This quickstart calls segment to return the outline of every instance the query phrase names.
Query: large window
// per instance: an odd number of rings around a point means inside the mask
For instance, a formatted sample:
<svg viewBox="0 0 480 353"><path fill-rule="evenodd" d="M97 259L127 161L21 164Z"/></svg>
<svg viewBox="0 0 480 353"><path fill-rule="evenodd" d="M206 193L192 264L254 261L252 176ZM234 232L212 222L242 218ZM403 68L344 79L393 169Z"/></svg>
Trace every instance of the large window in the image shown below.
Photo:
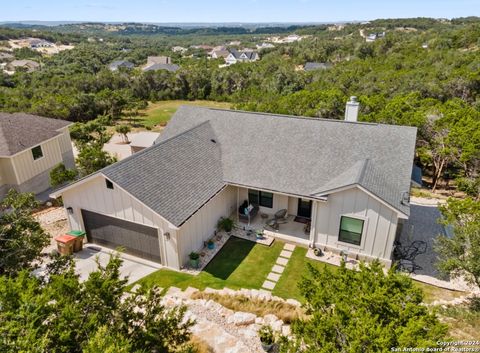
<svg viewBox="0 0 480 353"><path fill-rule="evenodd" d="M248 193L249 203L252 204L262 206L262 207L273 208L273 193L254 190L249 189Z"/></svg>
<svg viewBox="0 0 480 353"><path fill-rule="evenodd" d="M361 241L364 223L364 220L359 219L345 216L342 215L340 224L339 241L356 245L360 245Z"/></svg>
<svg viewBox="0 0 480 353"><path fill-rule="evenodd" d="M31 149L31 150L34 161L35 160L39 159L43 157L43 152L41 146L37 146Z"/></svg>

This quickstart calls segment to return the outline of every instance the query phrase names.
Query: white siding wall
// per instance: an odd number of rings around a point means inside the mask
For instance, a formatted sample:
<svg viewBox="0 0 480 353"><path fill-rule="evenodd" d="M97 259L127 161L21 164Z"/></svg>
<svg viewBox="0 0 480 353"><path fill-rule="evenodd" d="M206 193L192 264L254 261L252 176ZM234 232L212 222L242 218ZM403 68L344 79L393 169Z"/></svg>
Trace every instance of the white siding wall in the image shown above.
<svg viewBox="0 0 480 353"><path fill-rule="evenodd" d="M357 188L347 190L329 195L327 202L317 202L317 212L314 230L314 241L317 246L326 246L342 250L346 250L350 253L355 253L381 259L388 264L390 260L392 248L395 236L398 219L398 214L363 191ZM339 242L338 239L340 223L341 215L357 217L365 220L361 246L357 246Z"/></svg>
<svg viewBox="0 0 480 353"><path fill-rule="evenodd" d="M6 184L17 184L17 180L15 174L12 163L11 164L11 159L7 158L0 158L0 186Z"/></svg>
<svg viewBox="0 0 480 353"><path fill-rule="evenodd" d="M19 185L41 173L46 171L62 161L62 151L59 142L60 137L57 137L41 144L43 155L43 157L35 160L34 159L30 148L12 157L12 160L16 168Z"/></svg>
<svg viewBox="0 0 480 353"><path fill-rule="evenodd" d="M219 193L200 209L189 219L182 225L178 233L179 245L179 251L181 264L185 264L188 260L188 254L193 251L197 251L204 247L204 242L213 236L216 229L216 224L221 217L228 217L236 210L236 199L237 195L235 187L228 186Z"/></svg>
<svg viewBox="0 0 480 353"><path fill-rule="evenodd" d="M99 176L89 181L81 184L70 190L65 191L63 195L64 208L73 207L74 214L68 214L68 218L71 229L78 229L85 230L80 210L83 209L118 218L158 228L159 232L159 239L162 262L163 265L178 269L179 265L177 246L177 232L170 224L130 195L115 185L113 190L106 188L104 176ZM162 235L166 232L170 232L170 239L168 240Z"/></svg>

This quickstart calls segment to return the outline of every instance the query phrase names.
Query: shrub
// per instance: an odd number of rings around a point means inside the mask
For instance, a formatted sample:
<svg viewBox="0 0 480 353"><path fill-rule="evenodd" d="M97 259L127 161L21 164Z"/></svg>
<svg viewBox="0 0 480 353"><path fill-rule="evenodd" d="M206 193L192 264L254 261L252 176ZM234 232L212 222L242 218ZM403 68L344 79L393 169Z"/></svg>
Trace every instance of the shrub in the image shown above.
<svg viewBox="0 0 480 353"><path fill-rule="evenodd" d="M223 230L227 232L230 232L233 228L234 222L231 218L227 218L221 217L218 222L217 224L217 228L219 231Z"/></svg>
<svg viewBox="0 0 480 353"><path fill-rule="evenodd" d="M191 260L195 260L199 259L199 254L195 252L191 252L189 255L189 257Z"/></svg>
<svg viewBox="0 0 480 353"><path fill-rule="evenodd" d="M261 342L267 345L269 345L273 344L275 340L274 337L273 332L270 326L269 326L263 325L258 332L260 339Z"/></svg>
<svg viewBox="0 0 480 353"><path fill-rule="evenodd" d="M74 169L67 169L63 163L58 163L50 172L50 183L52 187L56 187L57 186L73 180L75 179L77 175L77 171Z"/></svg>

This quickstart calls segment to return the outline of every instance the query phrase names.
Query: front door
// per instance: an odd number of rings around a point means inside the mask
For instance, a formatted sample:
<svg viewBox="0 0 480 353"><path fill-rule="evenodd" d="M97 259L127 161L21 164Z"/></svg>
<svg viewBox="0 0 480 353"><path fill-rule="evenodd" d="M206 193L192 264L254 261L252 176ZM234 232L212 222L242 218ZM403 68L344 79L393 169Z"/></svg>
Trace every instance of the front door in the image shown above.
<svg viewBox="0 0 480 353"><path fill-rule="evenodd" d="M311 217L312 206L312 202L313 201L300 198L298 200L298 205L297 216L310 219Z"/></svg>

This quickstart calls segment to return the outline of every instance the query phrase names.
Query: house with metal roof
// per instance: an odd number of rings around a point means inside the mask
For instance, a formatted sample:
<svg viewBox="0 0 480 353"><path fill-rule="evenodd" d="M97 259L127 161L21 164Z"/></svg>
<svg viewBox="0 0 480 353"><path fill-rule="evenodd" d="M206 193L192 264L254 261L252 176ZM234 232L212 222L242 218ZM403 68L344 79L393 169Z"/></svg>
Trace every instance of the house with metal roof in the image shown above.
<svg viewBox="0 0 480 353"><path fill-rule="evenodd" d="M304 66L304 71L305 71L326 70L332 67L332 64L328 63L318 62L307 62Z"/></svg>
<svg viewBox="0 0 480 353"><path fill-rule="evenodd" d="M68 127L72 122L21 113L0 113L0 200L4 197L9 190L13 188L21 192L32 192L38 194L48 189L50 185L49 173L57 164L62 163L68 168L74 168L74 159Z"/></svg>
<svg viewBox="0 0 480 353"><path fill-rule="evenodd" d="M388 268L391 263L393 245L401 223L409 217L409 194L417 128L361 122L357 121L358 103L353 99L347 103L345 120L323 119L184 106L177 111L154 145L54 193L53 197L62 196L71 228L85 230L89 241L112 247L122 246L129 252L151 259L171 268L180 269L188 262L188 254L203 248L205 242L215 234L217 222L222 217L232 217L240 229L263 230L269 236L296 243L348 254L360 260L380 259ZM279 214L283 215L278 223L275 216Z"/></svg>

